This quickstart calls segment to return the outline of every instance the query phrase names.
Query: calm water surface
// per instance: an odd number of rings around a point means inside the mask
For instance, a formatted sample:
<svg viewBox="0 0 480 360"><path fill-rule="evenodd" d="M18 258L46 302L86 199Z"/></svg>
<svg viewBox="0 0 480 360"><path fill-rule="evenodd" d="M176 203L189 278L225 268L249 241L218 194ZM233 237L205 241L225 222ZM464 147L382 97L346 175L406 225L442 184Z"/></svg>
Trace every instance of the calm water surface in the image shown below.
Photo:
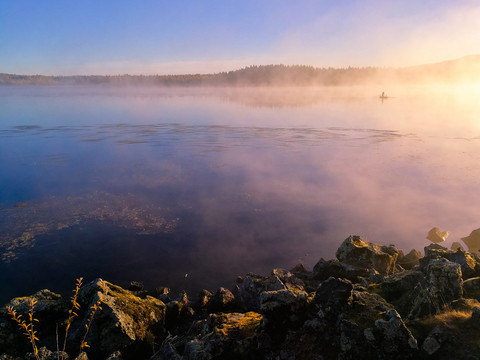
<svg viewBox="0 0 480 360"><path fill-rule="evenodd" d="M405 251L427 245L426 234L434 225L450 231L450 243L480 227L480 104L478 93L445 88L397 88L383 104L376 95L384 89L161 89L140 89L1 87L0 100L0 302L44 288L68 293L79 275L89 280L99 277L125 286L132 280L142 281L147 287L168 286L175 290L229 287L236 276L251 272L266 274L274 267L290 268L300 262L310 269L320 257L332 258L339 244L350 234L358 234L373 242L395 245Z"/></svg>

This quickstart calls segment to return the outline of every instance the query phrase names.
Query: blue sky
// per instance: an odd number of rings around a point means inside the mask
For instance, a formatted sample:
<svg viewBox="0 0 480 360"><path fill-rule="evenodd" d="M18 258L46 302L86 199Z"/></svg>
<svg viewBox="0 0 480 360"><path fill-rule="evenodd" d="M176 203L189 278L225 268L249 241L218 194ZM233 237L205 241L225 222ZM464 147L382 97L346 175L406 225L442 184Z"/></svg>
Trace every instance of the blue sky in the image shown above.
<svg viewBox="0 0 480 360"><path fill-rule="evenodd" d="M231 70L254 64L306 64L321 67L370 66L405 66L447 60L470 54L480 54L480 2L475 0L399 0L395 1L349 0L324 1L320 0L207 0L203 1L123 0L0 0L0 72L26 74L156 74L207 73Z"/></svg>

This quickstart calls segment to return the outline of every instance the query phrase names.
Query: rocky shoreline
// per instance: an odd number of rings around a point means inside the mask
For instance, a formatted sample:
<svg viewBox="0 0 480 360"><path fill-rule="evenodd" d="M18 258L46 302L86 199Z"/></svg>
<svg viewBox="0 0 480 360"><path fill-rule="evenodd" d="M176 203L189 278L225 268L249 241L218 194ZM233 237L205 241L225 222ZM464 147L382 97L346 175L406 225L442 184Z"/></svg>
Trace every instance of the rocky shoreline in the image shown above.
<svg viewBox="0 0 480 360"><path fill-rule="evenodd" d="M424 248L424 255L414 249L406 255L395 247L365 242L359 236L349 236L338 249L334 260L320 259L311 272L299 265L290 270L274 269L269 277L250 274L238 278L233 289L220 288L214 293L203 289L196 297L188 297L185 292L173 297L166 287L148 291L137 283L132 283L127 290L97 278L78 290L78 317L71 322L64 353L58 350L62 348L65 325L73 302L46 289L30 296L13 299L7 304L25 319L29 318L29 303L35 298L34 316L39 360L66 359L149 359L158 360L197 359L469 359L480 359L480 259L475 253L448 249L434 243ZM0 360L36 359L31 344L4 307L0 312ZM101 303L101 307L91 320L92 306ZM89 344L79 352L83 339Z"/></svg>

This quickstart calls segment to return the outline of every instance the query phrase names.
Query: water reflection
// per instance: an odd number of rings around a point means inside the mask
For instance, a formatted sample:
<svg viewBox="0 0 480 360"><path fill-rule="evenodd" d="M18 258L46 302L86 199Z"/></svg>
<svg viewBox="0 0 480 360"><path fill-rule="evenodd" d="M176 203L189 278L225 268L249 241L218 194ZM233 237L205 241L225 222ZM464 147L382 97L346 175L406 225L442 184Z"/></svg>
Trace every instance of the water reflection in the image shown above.
<svg viewBox="0 0 480 360"><path fill-rule="evenodd" d="M0 92L0 185L0 252L10 263L0 262L0 272L9 275L0 280L5 298L43 287L70 289L72 281L79 276L101 276L118 283L140 280L151 286L163 285L180 288L227 286L230 280L248 271L267 272L274 266L291 267L300 262L311 268L320 257L331 258L340 242L350 234L359 234L371 241L396 245L406 251L428 245L425 233L435 225L451 232L448 241L458 241L478 226L479 203L472 200L480 186L480 130L475 104L443 95L416 97L414 92L388 91L396 96L383 104L379 103L377 90L361 97L357 89L303 93L306 101L302 103L302 92L293 89L255 92L236 89L216 95L210 90L188 90L178 96L165 90L135 94L83 90L78 93L61 93L51 89L40 96L33 93L24 96L17 88L11 95ZM54 278L48 277L45 269L56 270ZM27 279L32 272L36 274L35 281Z"/></svg>

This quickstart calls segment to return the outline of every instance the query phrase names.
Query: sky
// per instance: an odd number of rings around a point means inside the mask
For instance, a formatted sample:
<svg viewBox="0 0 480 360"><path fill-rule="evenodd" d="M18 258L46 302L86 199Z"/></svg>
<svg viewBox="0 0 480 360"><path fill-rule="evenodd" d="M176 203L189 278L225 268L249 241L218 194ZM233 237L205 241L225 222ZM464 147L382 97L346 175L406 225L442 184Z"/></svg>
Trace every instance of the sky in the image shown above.
<svg viewBox="0 0 480 360"><path fill-rule="evenodd" d="M280 64L302 64L320 67L409 66L443 61L480 53L480 1L474 0L376 0L189 0L0 0L0 73L59 75L118 74L184 74L213 73L238 69L251 65Z"/></svg>

